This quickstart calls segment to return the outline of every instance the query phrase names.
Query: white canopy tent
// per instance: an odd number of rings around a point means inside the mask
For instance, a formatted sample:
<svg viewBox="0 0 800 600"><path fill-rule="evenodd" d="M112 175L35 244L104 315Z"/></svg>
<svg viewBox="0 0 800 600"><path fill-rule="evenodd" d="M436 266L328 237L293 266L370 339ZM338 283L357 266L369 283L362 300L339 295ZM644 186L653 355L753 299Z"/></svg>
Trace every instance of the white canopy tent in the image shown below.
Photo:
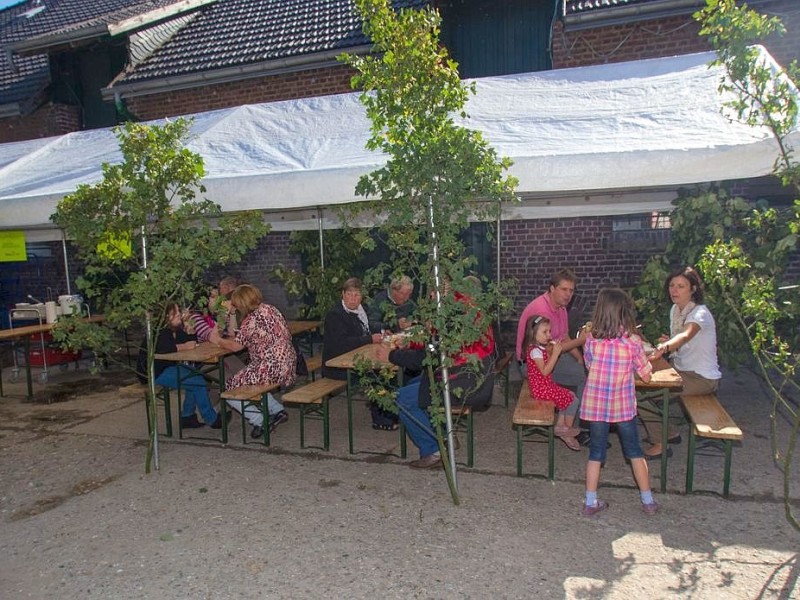
<svg viewBox="0 0 800 600"><path fill-rule="evenodd" d="M755 177L771 173L778 146L768 131L736 123L719 113L725 101L717 90L722 71L708 68L712 52L659 59L477 79L477 95L470 99L464 125L480 130L500 155L509 156L515 162L510 172L519 179L519 194L528 201L507 211L503 219L641 212L668 208L675 187L693 183ZM237 107L195 114L190 147L205 158L207 195L227 210L301 211L289 228L280 218L266 216L278 229L316 226L317 208L360 200L353 194L358 177L383 164L385 157L364 149L370 127L356 93ZM63 136L0 145L0 229L25 229L39 238L61 239L48 220L59 200L80 184L100 181L102 163L121 161L116 139L110 129L74 132ZM767 52L762 50L764 61L779 69ZM535 207L537 199L548 199L546 208Z"/></svg>

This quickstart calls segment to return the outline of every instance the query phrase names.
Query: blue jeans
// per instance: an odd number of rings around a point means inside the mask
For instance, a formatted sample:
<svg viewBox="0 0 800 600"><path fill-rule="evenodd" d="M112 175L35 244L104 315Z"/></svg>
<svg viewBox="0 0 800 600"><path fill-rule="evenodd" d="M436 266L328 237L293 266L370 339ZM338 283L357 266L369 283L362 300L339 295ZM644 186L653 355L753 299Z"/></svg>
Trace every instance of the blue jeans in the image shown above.
<svg viewBox="0 0 800 600"><path fill-rule="evenodd" d="M181 417L188 417L195 414L197 408L207 426L213 424L217 417L217 413L212 406L204 378L184 365L168 366L154 381L158 384L173 389L180 389L184 394L184 400L181 412Z"/></svg>
<svg viewBox="0 0 800 600"><path fill-rule="evenodd" d="M615 423L622 448L624 457L628 459L643 458L644 454L641 448L636 418L627 421ZM597 421L589 421L590 432L589 461L605 462L606 458L607 443L609 434L610 423Z"/></svg>
<svg viewBox="0 0 800 600"><path fill-rule="evenodd" d="M439 447L427 409L421 408L418 401L421 376L412 379L405 385L399 389L396 401L400 409L399 417L412 441L419 449L420 457L423 458L439 451Z"/></svg>

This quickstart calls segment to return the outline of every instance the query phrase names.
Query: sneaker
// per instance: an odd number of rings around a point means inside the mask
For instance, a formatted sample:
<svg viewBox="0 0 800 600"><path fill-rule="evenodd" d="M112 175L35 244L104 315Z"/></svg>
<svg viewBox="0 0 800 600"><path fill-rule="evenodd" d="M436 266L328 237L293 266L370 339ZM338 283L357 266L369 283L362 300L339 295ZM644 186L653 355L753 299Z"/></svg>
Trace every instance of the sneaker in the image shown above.
<svg viewBox="0 0 800 600"><path fill-rule="evenodd" d="M288 416L287 411L283 410L273 415L270 415L270 424L269 422L270 430L270 434L276 430L277 426L287 421L288 421Z"/></svg>
<svg viewBox="0 0 800 600"><path fill-rule="evenodd" d="M192 415L188 416L181 416L181 428L184 429L202 428L205 424L199 421L196 415Z"/></svg>
<svg viewBox="0 0 800 600"><path fill-rule="evenodd" d="M608 503L599 499L593 506L584 505L581 511L581 515L585 517L592 517L603 511L608 508Z"/></svg>
<svg viewBox="0 0 800 600"><path fill-rule="evenodd" d="M437 467L441 465L441 457L438 452L426 456L414 461L409 462L409 467L416 469L425 469Z"/></svg>
<svg viewBox="0 0 800 600"><path fill-rule="evenodd" d="M652 503L642 504L642 510L645 514L650 516L654 515L659 511L660 507L654 500Z"/></svg>
<svg viewBox="0 0 800 600"><path fill-rule="evenodd" d="M250 437L254 439L257 439L263 437L264 433L264 429L260 426L254 426L252 430L251 429Z"/></svg>

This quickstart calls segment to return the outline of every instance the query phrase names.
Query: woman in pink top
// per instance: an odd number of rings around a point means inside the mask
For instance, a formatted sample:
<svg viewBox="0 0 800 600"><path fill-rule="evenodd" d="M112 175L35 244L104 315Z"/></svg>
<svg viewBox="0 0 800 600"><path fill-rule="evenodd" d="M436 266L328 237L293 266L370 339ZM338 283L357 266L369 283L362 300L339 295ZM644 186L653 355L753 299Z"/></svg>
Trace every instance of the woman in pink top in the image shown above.
<svg viewBox="0 0 800 600"><path fill-rule="evenodd" d="M607 503L596 498L601 466L605 460L610 423L616 425L624 456L630 460L635 480L640 490L642 509L648 516L658 512L658 504L654 501L650 487L647 463L639 441L634 376L635 372L645 381L650 381L652 369L644 350L641 338L631 333L635 331L635 312L632 300L626 292L616 287L599 291L590 331L584 346L584 358L588 373L579 416L590 424L590 451L586 471L586 495L582 516L593 516L607 508Z"/></svg>

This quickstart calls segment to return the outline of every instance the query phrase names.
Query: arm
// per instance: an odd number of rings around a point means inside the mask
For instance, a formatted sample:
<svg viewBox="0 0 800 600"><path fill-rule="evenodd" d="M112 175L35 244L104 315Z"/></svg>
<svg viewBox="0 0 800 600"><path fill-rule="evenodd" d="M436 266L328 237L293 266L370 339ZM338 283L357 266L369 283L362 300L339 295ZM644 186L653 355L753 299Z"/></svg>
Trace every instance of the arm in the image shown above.
<svg viewBox="0 0 800 600"><path fill-rule="evenodd" d="M223 338L218 329L213 329L209 335L208 341L214 344L233 352L238 352L246 348L237 342L234 337Z"/></svg>
<svg viewBox="0 0 800 600"><path fill-rule="evenodd" d="M686 323L684 330L672 337L667 339L665 335L656 347L656 351L653 356L657 358L667 352L674 352L679 348L687 343L700 332L700 326L695 322Z"/></svg>
<svg viewBox="0 0 800 600"><path fill-rule="evenodd" d="M542 358L533 358L534 362L540 371L545 377L551 374L562 352L563 348L561 342L552 342L550 354L546 363Z"/></svg>

